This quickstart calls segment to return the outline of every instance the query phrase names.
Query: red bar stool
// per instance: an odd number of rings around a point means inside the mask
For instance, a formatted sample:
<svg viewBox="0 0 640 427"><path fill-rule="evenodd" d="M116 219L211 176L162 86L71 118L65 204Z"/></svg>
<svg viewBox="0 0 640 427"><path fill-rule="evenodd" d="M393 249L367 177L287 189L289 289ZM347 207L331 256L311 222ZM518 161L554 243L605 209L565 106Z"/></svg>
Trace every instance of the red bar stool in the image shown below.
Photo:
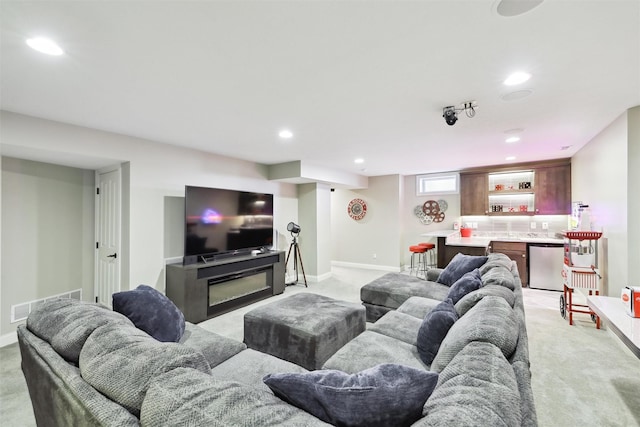
<svg viewBox="0 0 640 427"><path fill-rule="evenodd" d="M434 243L419 243L418 246L424 247L426 250L424 256L426 265L425 267L425 271L429 269L437 267L436 246Z"/></svg>
<svg viewBox="0 0 640 427"><path fill-rule="evenodd" d="M412 275L415 268L416 273L416 277L418 276L418 272L422 269L426 278L426 260L425 255L427 251L425 247L418 245L413 245L409 247L411 254L411 258L410 275ZM417 260L413 259L417 257Z"/></svg>

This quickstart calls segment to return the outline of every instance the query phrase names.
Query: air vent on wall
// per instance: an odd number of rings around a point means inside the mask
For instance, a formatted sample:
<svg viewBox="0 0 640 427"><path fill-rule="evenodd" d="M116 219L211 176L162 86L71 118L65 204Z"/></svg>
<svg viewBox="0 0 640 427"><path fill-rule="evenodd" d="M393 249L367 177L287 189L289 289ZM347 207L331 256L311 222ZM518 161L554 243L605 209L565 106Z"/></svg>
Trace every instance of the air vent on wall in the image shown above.
<svg viewBox="0 0 640 427"><path fill-rule="evenodd" d="M20 321L25 320L32 311L42 303L55 299L69 299L82 300L82 289L78 289L73 291L68 292L41 299L31 301L20 304L14 305L11 308L11 324Z"/></svg>

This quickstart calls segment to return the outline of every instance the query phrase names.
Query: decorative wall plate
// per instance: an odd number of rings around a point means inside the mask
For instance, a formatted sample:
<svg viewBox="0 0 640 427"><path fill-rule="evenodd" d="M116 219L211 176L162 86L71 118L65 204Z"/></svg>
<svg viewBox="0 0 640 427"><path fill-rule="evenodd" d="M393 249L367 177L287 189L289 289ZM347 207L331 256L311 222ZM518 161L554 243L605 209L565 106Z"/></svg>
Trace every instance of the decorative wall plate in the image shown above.
<svg viewBox="0 0 640 427"><path fill-rule="evenodd" d="M367 207L366 202L361 199L357 198L350 201L347 209L349 216L353 219L357 221L362 219L366 215Z"/></svg>
<svg viewBox="0 0 640 427"><path fill-rule="evenodd" d="M423 212L428 216L432 216L440 212L440 208L438 204L439 203L434 200L427 200L423 205Z"/></svg>
<svg viewBox="0 0 640 427"><path fill-rule="evenodd" d="M445 217L445 213L443 212L438 212L437 214L433 216L433 221L437 223L444 221Z"/></svg>
<svg viewBox="0 0 640 427"><path fill-rule="evenodd" d="M422 224L427 225L434 223L438 223L444 221L445 217L444 211L448 208L448 203L444 200L427 200L423 205L419 205L414 208L414 213L418 218Z"/></svg>
<svg viewBox="0 0 640 427"><path fill-rule="evenodd" d="M420 218L420 222L425 225L429 225L434 221L433 217L429 216L427 216L423 214L422 218L421 216Z"/></svg>

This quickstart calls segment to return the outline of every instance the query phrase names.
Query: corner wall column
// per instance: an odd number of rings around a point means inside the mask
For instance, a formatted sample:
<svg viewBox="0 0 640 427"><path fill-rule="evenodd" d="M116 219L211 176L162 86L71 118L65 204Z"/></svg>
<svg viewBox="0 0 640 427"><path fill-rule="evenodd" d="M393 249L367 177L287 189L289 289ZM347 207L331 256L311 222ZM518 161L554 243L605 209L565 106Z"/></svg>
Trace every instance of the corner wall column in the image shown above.
<svg viewBox="0 0 640 427"><path fill-rule="evenodd" d="M299 243L307 279L311 281L318 281L331 276L331 262L330 258L331 250L331 209L330 186L322 183L298 184L298 215L301 228Z"/></svg>

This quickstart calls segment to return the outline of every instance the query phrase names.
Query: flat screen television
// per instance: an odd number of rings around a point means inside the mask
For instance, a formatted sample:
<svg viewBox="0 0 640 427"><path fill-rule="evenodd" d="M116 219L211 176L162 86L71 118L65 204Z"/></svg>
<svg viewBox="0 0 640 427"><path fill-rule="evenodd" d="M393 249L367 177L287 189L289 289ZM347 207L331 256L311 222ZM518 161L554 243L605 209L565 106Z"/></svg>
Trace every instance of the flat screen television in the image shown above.
<svg viewBox="0 0 640 427"><path fill-rule="evenodd" d="M190 186L185 186L185 230L184 265L240 254L248 254L253 250L273 247L273 194L259 193L213 188Z"/></svg>

